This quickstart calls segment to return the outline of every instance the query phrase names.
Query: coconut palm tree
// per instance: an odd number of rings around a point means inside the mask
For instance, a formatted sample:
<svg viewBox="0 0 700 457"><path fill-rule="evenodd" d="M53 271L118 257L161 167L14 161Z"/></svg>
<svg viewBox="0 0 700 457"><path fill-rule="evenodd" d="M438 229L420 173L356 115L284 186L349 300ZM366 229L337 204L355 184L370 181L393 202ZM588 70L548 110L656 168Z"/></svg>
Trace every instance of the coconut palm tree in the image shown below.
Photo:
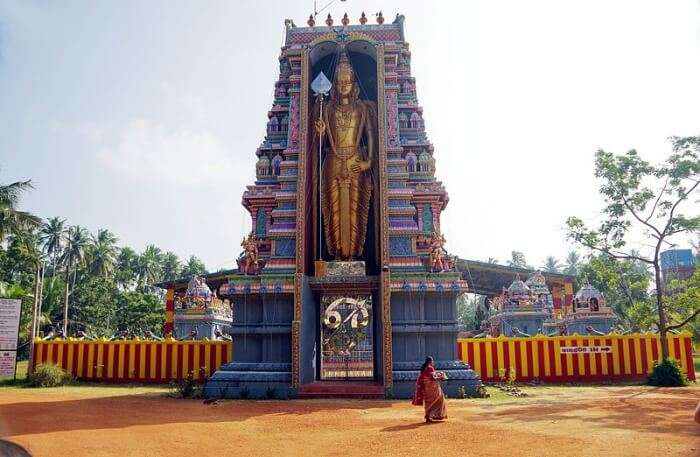
<svg viewBox="0 0 700 457"><path fill-rule="evenodd" d="M146 284L151 284L160 280L162 274L161 263L162 251L157 247L153 245L148 245L142 254L139 256L137 272L138 278L138 287L143 288Z"/></svg>
<svg viewBox="0 0 700 457"><path fill-rule="evenodd" d="M578 270L580 261L580 256L577 252L572 250L568 253L565 262L564 274L575 276L578 274Z"/></svg>
<svg viewBox="0 0 700 457"><path fill-rule="evenodd" d="M561 269L561 265L558 260L554 257L553 256L550 256L546 257L545 262L543 266L543 270L550 273L559 273Z"/></svg>
<svg viewBox="0 0 700 457"><path fill-rule="evenodd" d="M117 262L117 254L118 250L116 244L118 239L113 233L106 229L99 229L97 236L93 236L87 251L87 258L88 272L93 275L105 277L113 273Z"/></svg>
<svg viewBox="0 0 700 457"><path fill-rule="evenodd" d="M122 289L127 290L132 289L137 279L137 275L139 258L138 254L131 247L124 247L119 250L115 274L115 281Z"/></svg>
<svg viewBox="0 0 700 457"><path fill-rule="evenodd" d="M22 230L39 226L41 222L40 218L28 212L18 210L17 207L22 193L34 188L28 179L27 181L19 181L6 185L0 185L0 242L4 241L6 236Z"/></svg>
<svg viewBox="0 0 700 457"><path fill-rule="evenodd" d="M193 255L188 259L183 269L182 274L185 277L190 277L202 275L208 273L204 264L200 259Z"/></svg>
<svg viewBox="0 0 700 457"><path fill-rule="evenodd" d="M182 268L181 262L175 253L171 252L167 252L162 258L162 262L161 266L162 270L162 279L166 281L174 280L179 278L181 274Z"/></svg>
<svg viewBox="0 0 700 457"><path fill-rule="evenodd" d="M71 285L70 274L73 273L73 284L74 286L78 268L84 264L86 251L89 244L90 238L86 229L79 226L73 226L68 229L66 236L66 247L61 257L61 263L64 267L65 271L65 284L63 322L63 335L68 336L68 319L69 297Z"/></svg>
<svg viewBox="0 0 700 457"><path fill-rule="evenodd" d="M511 267L518 268L528 268L527 262L523 253L518 251L511 251L511 259L507 261L507 265Z"/></svg>
<svg viewBox="0 0 700 457"><path fill-rule="evenodd" d="M53 284L59 256L63 247L63 243L65 236L65 220L55 217L48 219L43 225L40 231L40 236L44 251L51 260L52 268L52 279L51 284Z"/></svg>

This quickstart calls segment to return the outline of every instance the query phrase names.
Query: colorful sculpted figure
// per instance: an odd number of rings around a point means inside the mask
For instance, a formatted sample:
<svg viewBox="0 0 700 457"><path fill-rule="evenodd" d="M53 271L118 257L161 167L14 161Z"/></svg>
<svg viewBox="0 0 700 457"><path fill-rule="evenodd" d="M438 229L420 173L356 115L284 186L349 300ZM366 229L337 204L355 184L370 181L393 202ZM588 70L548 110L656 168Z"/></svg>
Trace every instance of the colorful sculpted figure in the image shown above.
<svg viewBox="0 0 700 457"><path fill-rule="evenodd" d="M444 248L446 241L444 237L438 232L433 232L429 246L428 267L430 272L440 272L451 269L450 268L449 262L446 256L447 252Z"/></svg>
<svg viewBox="0 0 700 457"><path fill-rule="evenodd" d="M241 245L243 248L243 252L238 260L239 270L245 275L253 275L258 273L260 269L260 262L258 245L259 243L253 232L250 232L247 238L242 239Z"/></svg>
<svg viewBox="0 0 700 457"><path fill-rule="evenodd" d="M352 260L361 256L363 252L372 188L372 179L371 172L376 143L375 139L376 107L374 103L358 99L360 89L352 66L345 51L341 50L330 100L323 110L323 116L316 115L315 127L321 141L326 137L328 146L322 168L322 214L327 248L330 255L336 260Z"/></svg>

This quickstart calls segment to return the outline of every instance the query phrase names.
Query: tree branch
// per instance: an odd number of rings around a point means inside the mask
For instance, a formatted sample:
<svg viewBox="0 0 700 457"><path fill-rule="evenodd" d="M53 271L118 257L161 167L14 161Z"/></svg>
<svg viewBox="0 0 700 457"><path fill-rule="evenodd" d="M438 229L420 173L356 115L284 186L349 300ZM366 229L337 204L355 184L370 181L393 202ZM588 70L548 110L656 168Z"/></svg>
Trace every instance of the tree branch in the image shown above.
<svg viewBox="0 0 700 457"><path fill-rule="evenodd" d="M648 259L621 252L616 253L607 248L602 248L586 242L584 240L579 242L590 249L598 251L608 255L616 259L637 260L647 264L653 265L654 262Z"/></svg>
<svg viewBox="0 0 700 457"><path fill-rule="evenodd" d="M652 208L651 212L647 218L644 220L647 222L652 218L661 199L667 187L669 179L668 175L665 180L665 182Z"/></svg>
<svg viewBox="0 0 700 457"><path fill-rule="evenodd" d="M685 325L692 320L697 316L700 314L700 308L699 308L687 318L681 322L677 324L667 326L665 330L673 330L681 327Z"/></svg>
<svg viewBox="0 0 700 457"><path fill-rule="evenodd" d="M672 207L669 213L669 217L666 225L663 232L665 234L672 222L674 213L680 203L686 199L700 184L700 180L698 180L688 191L684 193L682 197L680 197Z"/></svg>
<svg viewBox="0 0 700 457"><path fill-rule="evenodd" d="M661 232L653 225L642 219L636 212L629 204L628 200L623 196L621 196L624 205L633 216L636 219L644 225L650 228L660 236L662 236Z"/></svg>

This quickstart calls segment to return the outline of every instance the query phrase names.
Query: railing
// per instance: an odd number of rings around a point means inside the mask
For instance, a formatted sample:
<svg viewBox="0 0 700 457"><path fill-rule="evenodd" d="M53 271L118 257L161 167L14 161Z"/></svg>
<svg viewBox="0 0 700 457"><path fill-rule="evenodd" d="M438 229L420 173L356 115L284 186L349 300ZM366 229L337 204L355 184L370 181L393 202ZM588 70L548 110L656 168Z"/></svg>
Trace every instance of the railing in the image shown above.
<svg viewBox="0 0 700 457"><path fill-rule="evenodd" d="M119 340L115 341L99 340L93 341L68 339L46 341L36 340L35 345L33 366L44 363L48 363L59 366L76 378L82 380L118 383L166 383L184 379L191 371L195 379L203 381L223 364L232 360L233 346L231 342L202 340L190 341L180 341L168 339L162 341L142 340Z"/></svg>
<svg viewBox="0 0 700 457"><path fill-rule="evenodd" d="M660 359L661 350L659 335L650 334L587 336L562 336L550 337L539 335L527 338L511 337L458 339L459 358L472 366L486 382L497 380L512 371L518 381L537 380L554 382L581 381L602 381L606 380L644 378L652 371L654 362ZM686 333L668 336L670 358L676 359L690 380L695 380L691 336Z"/></svg>

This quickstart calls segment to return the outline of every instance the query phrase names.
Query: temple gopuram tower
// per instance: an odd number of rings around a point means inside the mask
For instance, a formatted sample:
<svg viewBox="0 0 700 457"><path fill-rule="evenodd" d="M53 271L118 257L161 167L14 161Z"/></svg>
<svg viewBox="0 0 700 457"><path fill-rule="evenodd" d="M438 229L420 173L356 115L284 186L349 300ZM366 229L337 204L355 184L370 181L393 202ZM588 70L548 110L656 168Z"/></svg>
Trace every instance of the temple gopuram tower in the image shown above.
<svg viewBox="0 0 700 457"><path fill-rule="evenodd" d="M329 15L322 25L309 18L308 27L298 27L286 20L286 39L281 51L273 104L267 115L267 135L256 152L255 182L246 188L241 201L250 214L251 232L242 242L243 250L237 269L206 276L207 285L220 297L233 303L232 323L226 330L234 340L233 361L216 372L206 384L206 395L215 397L312 396L332 384L369 396L411 397L420 366L426 356L433 356L437 370L446 371L449 379L443 387L452 396L461 385L473 392L481 384L477 374L457 359L456 298L468 289L445 249L440 217L448 202L447 192L435 176L434 148L428 140L411 69L411 54L404 35L403 15L386 24L380 13L375 24L368 24L364 13L358 25L350 25L346 15L337 25Z"/></svg>

